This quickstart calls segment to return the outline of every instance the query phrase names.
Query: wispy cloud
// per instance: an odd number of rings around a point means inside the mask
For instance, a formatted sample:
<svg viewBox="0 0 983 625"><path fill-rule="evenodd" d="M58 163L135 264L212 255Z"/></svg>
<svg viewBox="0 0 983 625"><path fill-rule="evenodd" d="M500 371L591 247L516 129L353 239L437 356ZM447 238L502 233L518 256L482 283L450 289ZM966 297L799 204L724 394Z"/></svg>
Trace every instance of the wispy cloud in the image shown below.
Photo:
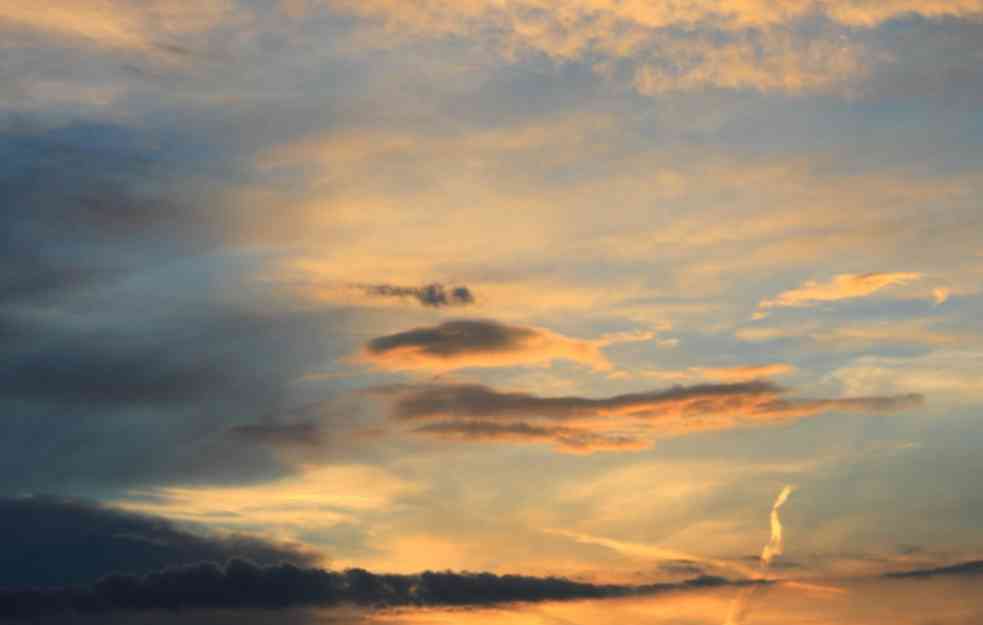
<svg viewBox="0 0 983 625"><path fill-rule="evenodd" d="M796 288L780 293L775 298L762 300L759 308L794 307L807 307L821 303L865 297L873 294L885 288L896 285L903 285L922 278L922 274L911 272L844 274L837 275L827 282L808 281Z"/></svg>

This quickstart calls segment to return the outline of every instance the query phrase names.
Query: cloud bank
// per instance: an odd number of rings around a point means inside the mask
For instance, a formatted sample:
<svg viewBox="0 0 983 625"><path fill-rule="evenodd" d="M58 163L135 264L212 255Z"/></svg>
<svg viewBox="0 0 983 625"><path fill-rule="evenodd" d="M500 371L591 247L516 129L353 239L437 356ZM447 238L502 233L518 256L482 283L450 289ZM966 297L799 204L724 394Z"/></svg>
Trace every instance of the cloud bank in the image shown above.
<svg viewBox="0 0 983 625"><path fill-rule="evenodd" d="M101 614L125 611L162 610L188 610L218 608L242 609L247 608L282 609L299 606L331 606L351 604L375 608L401 606L475 606L527 602L614 598L744 583L713 577L700 577L681 583L634 586L588 584L557 577L545 578L485 573L426 572L416 575L375 574L358 568L337 572L314 568L303 568L288 564L262 566L240 559L233 559L223 566L207 562L157 571L144 576L110 575L90 586L47 589L0 590L0 618L34 619L69 613Z"/></svg>

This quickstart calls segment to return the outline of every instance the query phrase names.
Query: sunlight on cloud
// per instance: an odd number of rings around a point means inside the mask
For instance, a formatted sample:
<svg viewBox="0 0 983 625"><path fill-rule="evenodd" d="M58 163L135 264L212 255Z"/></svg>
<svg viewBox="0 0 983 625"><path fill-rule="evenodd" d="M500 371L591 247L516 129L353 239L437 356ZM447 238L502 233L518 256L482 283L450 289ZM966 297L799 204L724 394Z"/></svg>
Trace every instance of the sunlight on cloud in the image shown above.
<svg viewBox="0 0 983 625"><path fill-rule="evenodd" d="M162 46L168 43L167 37L188 33L202 32L216 26L232 15L233 4L231 0L207 0L190 5L180 0L150 0L138 2L133 0L50 0L45 2L43 8L16 0L0 0L0 28L4 25L41 31L55 36L81 40L101 47L130 49L156 53L162 52Z"/></svg>
<svg viewBox="0 0 983 625"><path fill-rule="evenodd" d="M348 466L312 466L303 468L299 475L256 485L240 486L197 486L164 487L148 491L131 492L129 497L117 502L119 507L130 511L164 515L172 518L230 527L263 527L290 536L303 529L318 529L351 521L361 513L388 509L399 497L419 492L423 488L377 467L352 465Z"/></svg>
<svg viewBox="0 0 983 625"><path fill-rule="evenodd" d="M923 274L911 272L897 272L893 273L844 274L836 275L828 282L807 281L798 287L781 293L773 299L763 300L759 305L763 308L786 307L803 307L814 306L820 303L865 297L891 286L902 285L921 279Z"/></svg>

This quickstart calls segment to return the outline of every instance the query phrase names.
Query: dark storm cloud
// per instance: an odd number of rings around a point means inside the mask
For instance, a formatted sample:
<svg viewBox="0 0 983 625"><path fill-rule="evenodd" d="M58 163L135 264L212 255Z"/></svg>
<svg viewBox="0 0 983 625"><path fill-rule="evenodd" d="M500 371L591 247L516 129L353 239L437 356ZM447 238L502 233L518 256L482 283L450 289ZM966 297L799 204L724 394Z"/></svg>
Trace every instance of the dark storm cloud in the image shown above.
<svg viewBox="0 0 983 625"><path fill-rule="evenodd" d="M979 561L972 561L944 567L914 570L910 571L885 574L885 577L899 579L916 579L946 576L960 576L983 577L983 560Z"/></svg>
<svg viewBox="0 0 983 625"><path fill-rule="evenodd" d="M247 608L282 609L301 606L333 606L351 604L375 608L399 606L478 606L524 602L612 598L729 585L745 585L752 582L730 582L722 578L703 577L680 583L639 586L600 585L577 582L562 578L543 578L485 573L426 572L416 575L376 574L360 569L338 572L288 565L261 566L241 559L234 559L224 566L209 562L162 570L144 576L112 575L86 587L0 591L0 618L27 619L70 613L105 613L146 610L242 609Z"/></svg>
<svg viewBox="0 0 983 625"><path fill-rule="evenodd" d="M0 498L0 534L4 554L0 561L0 587L55 586L90 583L110 573L144 574L164 568L209 560L224 561L240 556L265 565L288 562L300 565L313 565L321 558L313 552L296 545L275 543L246 534L228 534L196 533L163 518L136 514L88 501L48 497Z"/></svg>
<svg viewBox="0 0 983 625"><path fill-rule="evenodd" d="M367 294L380 297L401 298L411 298L416 300L420 305L437 308L449 306L463 306L473 304L475 299L469 288L465 286L447 287L439 283L434 283L419 287L408 287L385 284L369 285L359 285Z"/></svg>

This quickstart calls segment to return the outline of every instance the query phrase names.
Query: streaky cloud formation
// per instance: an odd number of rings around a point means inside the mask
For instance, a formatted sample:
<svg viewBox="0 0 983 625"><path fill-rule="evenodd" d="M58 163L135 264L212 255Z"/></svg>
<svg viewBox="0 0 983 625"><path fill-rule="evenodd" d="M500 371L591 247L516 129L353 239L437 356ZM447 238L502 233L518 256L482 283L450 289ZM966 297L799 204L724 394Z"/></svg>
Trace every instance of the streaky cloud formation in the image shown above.
<svg viewBox="0 0 983 625"><path fill-rule="evenodd" d="M465 286L447 287L439 283L433 283L420 287L408 287L385 284L367 285L359 285L358 287L371 296L394 298L411 298L416 300L421 306L437 308L449 306L463 306L473 304L475 300L474 296L469 288Z"/></svg>
<svg viewBox="0 0 983 625"><path fill-rule="evenodd" d="M470 367L497 367L521 365L530 366L545 365L555 360L570 360L602 371L612 369L613 365L603 353L601 348L617 343L649 340L654 336L648 333L612 335L593 340L571 338L542 328L510 325L491 320L454 320L434 326L421 327L372 339L355 358L356 362L369 363L381 369L396 370L424 370L445 371Z"/></svg>
<svg viewBox="0 0 983 625"><path fill-rule="evenodd" d="M0 618L33 619L61 615L153 610L188 610L218 608L250 608L283 609L298 606L330 606L352 604L374 608L405 606L471 606L564 600L616 598L722 586L747 584L716 577L698 577L684 582L638 586L598 585L554 577L543 578L485 573L424 572L417 575L376 574L362 569L351 569L341 572L285 564L262 566L240 559L232 559L224 567L211 561L156 571L144 576L111 574L89 586L41 589L0 589Z"/></svg>
<svg viewBox="0 0 983 625"><path fill-rule="evenodd" d="M865 297L873 294L887 287L906 284L921 278L923 274L912 272L890 273L842 274L836 276L826 283L808 281L796 288L781 293L773 299L762 300L760 308L791 307L809 307L820 303Z"/></svg>
<svg viewBox="0 0 983 625"><path fill-rule="evenodd" d="M373 389L370 393L390 401L390 416L398 422L430 421L413 430L418 433L459 440L527 442L553 442L558 450L579 452L642 447L645 440L655 437L681 435L693 432L780 423L830 412L892 412L921 405L923 397L915 394L824 399L785 398L786 389L771 382L752 381L727 384L707 384L599 398L568 397L543 397L527 393L508 392L477 384L442 384L398 385Z"/></svg>

